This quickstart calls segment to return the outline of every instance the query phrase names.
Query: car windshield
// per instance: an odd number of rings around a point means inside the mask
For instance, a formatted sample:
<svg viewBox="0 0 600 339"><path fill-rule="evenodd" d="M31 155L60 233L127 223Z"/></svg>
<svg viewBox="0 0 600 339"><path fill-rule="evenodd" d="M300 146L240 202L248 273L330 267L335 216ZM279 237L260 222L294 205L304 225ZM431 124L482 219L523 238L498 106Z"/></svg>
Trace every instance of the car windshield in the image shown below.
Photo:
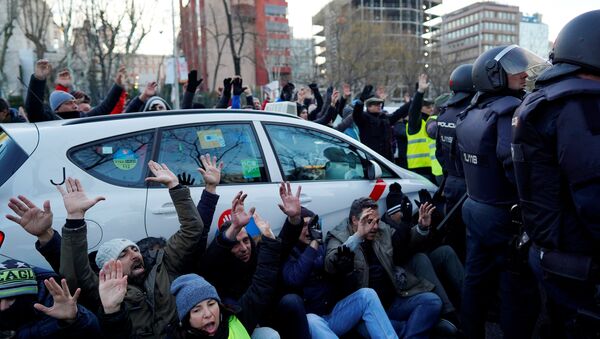
<svg viewBox="0 0 600 339"><path fill-rule="evenodd" d="M28 157L27 155L16 143L1 127L0 130L0 186L4 184L18 169L25 161Z"/></svg>

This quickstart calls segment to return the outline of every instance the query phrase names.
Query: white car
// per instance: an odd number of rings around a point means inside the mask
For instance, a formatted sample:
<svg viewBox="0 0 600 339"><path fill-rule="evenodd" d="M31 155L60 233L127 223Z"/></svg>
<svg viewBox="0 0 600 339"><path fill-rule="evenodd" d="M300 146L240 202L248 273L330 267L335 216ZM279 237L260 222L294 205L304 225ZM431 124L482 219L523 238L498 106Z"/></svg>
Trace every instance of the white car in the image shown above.
<svg viewBox="0 0 600 339"><path fill-rule="evenodd" d="M277 232L283 223L284 216L276 205L279 201L278 183L290 180L294 193L298 185L302 185L301 203L319 215L325 232L347 217L351 203L356 198L369 195L383 202L379 208L384 211L387 186L398 181L407 195L414 201L419 190L435 191L436 187L425 179L390 162L359 142L333 129L284 114L242 110L192 110L157 113L140 113L54 121L31 124L0 124L0 214L3 220L0 227L7 237L0 251L1 260L14 258L36 265L49 266L34 248L35 238L3 216L14 213L7 207L8 199L23 194L41 208L43 201L50 200L54 216L53 228L60 231L65 221L66 213L60 194L53 185L63 183L65 176L80 179L89 197L102 196L107 198L86 212L89 250L93 251L103 242L120 236L135 241L148 236L161 236L167 238L178 229L178 220L167 189L144 181L149 174L147 163L151 160L166 164L175 174L188 173L196 180L191 189L193 199L197 202L203 189L202 177L197 171L200 154L210 153L225 163L217 192L220 196L211 228L209 241L213 238L218 226L227 218L233 196L241 190L249 194L245 206L255 207Z"/></svg>

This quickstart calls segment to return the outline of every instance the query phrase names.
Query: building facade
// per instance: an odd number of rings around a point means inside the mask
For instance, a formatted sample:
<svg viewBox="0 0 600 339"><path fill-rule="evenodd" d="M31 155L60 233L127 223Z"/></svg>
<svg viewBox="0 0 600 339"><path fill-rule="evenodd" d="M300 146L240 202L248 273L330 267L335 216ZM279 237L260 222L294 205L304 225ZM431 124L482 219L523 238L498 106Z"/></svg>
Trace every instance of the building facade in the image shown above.
<svg viewBox="0 0 600 339"><path fill-rule="evenodd" d="M316 80L315 57L314 39L291 39L290 64L292 71L291 79L293 83L308 84L313 82Z"/></svg>
<svg viewBox="0 0 600 339"><path fill-rule="evenodd" d="M502 45L519 44L520 15L518 6L503 5L491 2L479 2L452 12L443 16L440 33L441 53L446 62L457 64L471 63L483 52L496 46Z"/></svg>
<svg viewBox="0 0 600 339"><path fill-rule="evenodd" d="M531 15L521 15L521 19L519 33L519 46L526 48L543 58L548 57L550 51L549 34L548 25L542 22L542 15L538 13Z"/></svg>

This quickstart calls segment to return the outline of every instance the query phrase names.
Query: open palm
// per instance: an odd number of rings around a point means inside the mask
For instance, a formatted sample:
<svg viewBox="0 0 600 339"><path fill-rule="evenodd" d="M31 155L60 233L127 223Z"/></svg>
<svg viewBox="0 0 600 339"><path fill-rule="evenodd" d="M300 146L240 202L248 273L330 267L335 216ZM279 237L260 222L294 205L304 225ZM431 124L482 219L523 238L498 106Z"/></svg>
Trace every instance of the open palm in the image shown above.
<svg viewBox="0 0 600 339"><path fill-rule="evenodd" d="M61 283L62 287L52 278L43 281L45 285L52 296L54 303L51 307L47 307L38 303L34 304L34 308L41 312L42 312L49 316L59 320L74 320L77 315L77 300L81 291L80 288L76 290L75 294L71 296L66 280L62 278Z"/></svg>
<svg viewBox="0 0 600 339"><path fill-rule="evenodd" d="M211 158L210 154L206 154L201 156L200 158L203 168L198 168L198 172L199 171L203 177L206 185L219 185L221 176L221 171L224 165L223 162L217 162L216 156Z"/></svg>
<svg viewBox="0 0 600 339"><path fill-rule="evenodd" d="M11 198L8 205L16 215L5 215L8 219L20 225L27 232L35 236L39 236L45 233L51 228L53 215L51 210L49 201L45 201L43 206L44 210L40 209L28 199L24 196L19 195L18 198Z"/></svg>
<svg viewBox="0 0 600 339"><path fill-rule="evenodd" d="M300 196L301 192L301 186L299 186L295 195L293 194L290 183L286 182L280 184L280 195L282 203L278 205L281 210L289 217L292 218L300 216L301 210Z"/></svg>
<svg viewBox="0 0 600 339"><path fill-rule="evenodd" d="M162 184L169 188L173 188L179 184L179 181L176 175L171 171L169 169L165 164L159 164L153 161L149 161L148 166L154 176L152 177L147 177L145 181L157 182Z"/></svg>
<svg viewBox="0 0 600 339"><path fill-rule="evenodd" d="M247 213L245 210L244 203L247 195L240 191L233 200L232 203L231 215L232 221L232 226L239 228L246 226L249 222L254 213L255 208L251 208Z"/></svg>
<svg viewBox="0 0 600 339"><path fill-rule="evenodd" d="M66 190L61 186L57 185L57 188L62 195L64 204L68 214L68 219L83 219L86 211L100 201L105 200L105 197L96 197L92 199L88 198L86 195L82 185L78 179L75 179L68 177L65 183Z"/></svg>
<svg viewBox="0 0 600 339"><path fill-rule="evenodd" d="M127 275L123 276L122 263L114 260L111 260L105 264L99 274L99 294L105 313L110 314L119 310L127 291Z"/></svg>

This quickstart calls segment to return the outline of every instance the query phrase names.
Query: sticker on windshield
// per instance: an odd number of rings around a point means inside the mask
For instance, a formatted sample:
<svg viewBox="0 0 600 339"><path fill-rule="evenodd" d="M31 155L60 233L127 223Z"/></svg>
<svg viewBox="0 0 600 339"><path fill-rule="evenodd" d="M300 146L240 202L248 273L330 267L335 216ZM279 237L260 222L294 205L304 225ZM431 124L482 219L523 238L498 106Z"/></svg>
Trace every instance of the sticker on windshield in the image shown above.
<svg viewBox="0 0 600 339"><path fill-rule="evenodd" d="M113 154L113 148L109 146L103 146L101 149L102 154L105 155L109 154Z"/></svg>
<svg viewBox="0 0 600 339"><path fill-rule="evenodd" d="M222 133L220 129L212 129L214 130L209 130L197 131L198 140L199 140L201 148L205 149L209 149L225 147L225 141Z"/></svg>
<svg viewBox="0 0 600 339"><path fill-rule="evenodd" d="M128 171L135 168L138 162L138 157L132 150L128 149L118 149L113 155L113 162L116 167L122 170Z"/></svg>
<svg viewBox="0 0 600 339"><path fill-rule="evenodd" d="M242 159L241 162L243 174L243 177L246 179L258 178L261 177L259 163L257 159Z"/></svg>

